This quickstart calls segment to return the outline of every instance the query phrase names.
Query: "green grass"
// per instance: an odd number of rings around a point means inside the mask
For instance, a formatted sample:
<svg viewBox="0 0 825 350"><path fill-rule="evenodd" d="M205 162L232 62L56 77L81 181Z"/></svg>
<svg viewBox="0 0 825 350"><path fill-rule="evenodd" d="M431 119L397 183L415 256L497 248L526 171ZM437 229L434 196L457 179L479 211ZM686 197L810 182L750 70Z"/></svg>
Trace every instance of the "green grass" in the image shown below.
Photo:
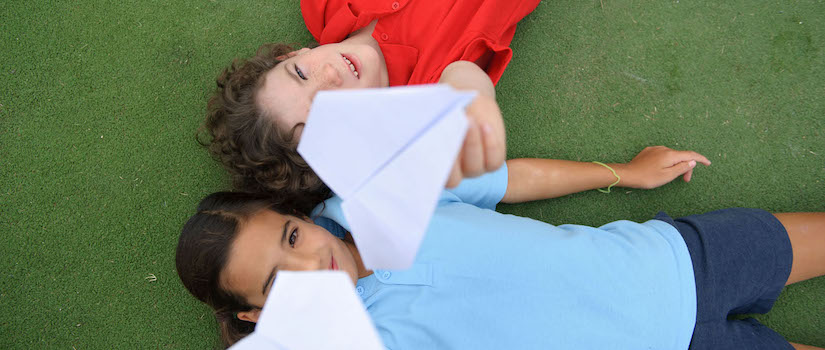
<svg viewBox="0 0 825 350"><path fill-rule="evenodd" d="M233 57L250 54L265 41L310 42L296 1L218 0L188 2L30 1L0 1L0 233L3 237L0 252L0 348L184 348L201 349L217 346L217 334L210 310L190 297L177 279L173 256L179 229L202 195L228 187L225 174L193 140L216 75ZM608 195L592 191L558 199L498 208L553 223L601 224L618 219L646 220L660 210L679 216L732 206L759 207L774 211L825 211L825 3L821 0L760 2L738 1L547 0L521 24L512 45L516 54L496 91L508 128L508 152L511 157L549 157L578 160L627 161L645 146L659 144L702 152L714 162L711 167L698 169L691 184L677 182L653 191L621 190ZM758 318L791 340L825 347L825 278L793 285L783 293L772 313ZM158 277L155 283L145 279L150 273Z"/></svg>

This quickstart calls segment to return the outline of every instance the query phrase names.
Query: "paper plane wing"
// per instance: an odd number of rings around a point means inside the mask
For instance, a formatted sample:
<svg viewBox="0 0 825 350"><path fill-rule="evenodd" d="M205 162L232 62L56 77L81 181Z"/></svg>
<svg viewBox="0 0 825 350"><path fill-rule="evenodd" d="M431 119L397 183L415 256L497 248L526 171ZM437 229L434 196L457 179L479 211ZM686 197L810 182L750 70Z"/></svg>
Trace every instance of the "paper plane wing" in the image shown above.
<svg viewBox="0 0 825 350"><path fill-rule="evenodd" d="M412 265L450 171L462 144L467 128L467 121L461 106L449 112L417 139L350 197L343 201L342 208L352 230L354 239L366 267L372 269L406 269Z"/></svg>
<svg viewBox="0 0 825 350"><path fill-rule="evenodd" d="M339 271L306 271L302 272L280 271L276 277L253 334L245 338L246 342L240 342L231 349L325 350L330 349L355 350L383 350L384 348L360 298L355 293L352 280L346 273Z"/></svg>
<svg viewBox="0 0 825 350"><path fill-rule="evenodd" d="M460 92L444 85L422 85L410 87L333 91L323 91L316 96L298 148L299 152L318 175L343 201L342 208L367 269L404 269L412 264L451 168L463 143L468 123L463 109L476 95L471 92Z"/></svg>
<svg viewBox="0 0 825 350"><path fill-rule="evenodd" d="M447 86L437 84L389 88L321 91L315 97L297 150L323 181L339 196L346 198L353 193L411 142L462 99L471 94L454 90Z"/></svg>

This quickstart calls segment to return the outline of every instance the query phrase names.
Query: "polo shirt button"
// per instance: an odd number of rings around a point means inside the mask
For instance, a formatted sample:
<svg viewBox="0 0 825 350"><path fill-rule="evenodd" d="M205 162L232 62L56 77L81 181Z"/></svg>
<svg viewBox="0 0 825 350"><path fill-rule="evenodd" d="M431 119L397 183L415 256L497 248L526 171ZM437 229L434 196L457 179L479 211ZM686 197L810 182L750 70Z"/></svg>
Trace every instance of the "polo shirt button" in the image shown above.
<svg viewBox="0 0 825 350"><path fill-rule="evenodd" d="M385 279L389 279L391 276L391 272L387 271L385 271L384 273L383 271L382 277Z"/></svg>
<svg viewBox="0 0 825 350"><path fill-rule="evenodd" d="M389 39L389 35L385 33L382 33L381 35L381 39L385 41Z"/></svg>
<svg viewBox="0 0 825 350"><path fill-rule="evenodd" d="M364 288L361 286L357 286L356 289L356 291L359 296L364 294Z"/></svg>
<svg viewBox="0 0 825 350"><path fill-rule="evenodd" d="M400 6L399 2L393 2L391 6L393 10L397 10Z"/></svg>

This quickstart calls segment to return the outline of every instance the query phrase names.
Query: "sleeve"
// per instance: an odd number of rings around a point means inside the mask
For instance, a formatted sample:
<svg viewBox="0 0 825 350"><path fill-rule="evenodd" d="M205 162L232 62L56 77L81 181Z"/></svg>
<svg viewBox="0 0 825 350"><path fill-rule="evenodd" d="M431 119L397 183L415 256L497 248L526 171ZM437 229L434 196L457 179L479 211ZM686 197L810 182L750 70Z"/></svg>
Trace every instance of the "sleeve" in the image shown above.
<svg viewBox="0 0 825 350"><path fill-rule="evenodd" d="M301 0L300 5L301 12L307 29L312 35L316 42L320 42L321 34L324 29L324 13L327 1L325 0Z"/></svg>
<svg viewBox="0 0 825 350"><path fill-rule="evenodd" d="M495 86L501 78L508 64L511 60L513 55L512 49L505 45L497 43L490 39L481 37L473 39L460 56L460 60L470 61L474 62L485 53L489 51L493 53L493 55L485 71ZM439 72L439 78L441 73Z"/></svg>
<svg viewBox="0 0 825 350"><path fill-rule="evenodd" d="M508 171L506 163L497 170L475 178L465 179L455 188L444 190L454 195L462 202L474 205L481 208L492 209L501 201L506 192L508 184Z"/></svg>
<svg viewBox="0 0 825 350"><path fill-rule="evenodd" d="M321 216L313 218L314 223L319 226L320 226L338 238L343 240L345 238L346 232L344 228L332 219Z"/></svg>
<svg viewBox="0 0 825 350"><path fill-rule="evenodd" d="M350 34L356 30L368 24L367 18L364 19L365 23L359 23L359 17L352 12L352 6L357 5L351 0L301 0L301 12L306 26L308 30L312 35L316 42L322 45L332 43L337 43L343 41Z"/></svg>
<svg viewBox="0 0 825 350"><path fill-rule="evenodd" d="M310 215L314 223L326 229L332 234L341 238L343 238L346 232L351 230L349 225L343 213L342 207L343 201L341 198L336 195L317 205L313 210Z"/></svg>

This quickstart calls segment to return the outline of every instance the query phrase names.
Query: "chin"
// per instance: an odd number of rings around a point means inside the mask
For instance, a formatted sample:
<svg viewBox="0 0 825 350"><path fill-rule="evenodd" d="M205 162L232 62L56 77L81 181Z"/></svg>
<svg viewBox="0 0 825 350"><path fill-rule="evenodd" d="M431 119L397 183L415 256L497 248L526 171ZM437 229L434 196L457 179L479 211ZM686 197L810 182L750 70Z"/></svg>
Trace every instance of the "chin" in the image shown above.
<svg viewBox="0 0 825 350"><path fill-rule="evenodd" d="M369 78L361 79L366 83L364 88L372 88L387 87L388 85L381 84L381 75L380 60L378 54L371 48L368 52L361 56L362 61L362 71L364 67L369 67L367 72L363 72L361 73ZM375 69L374 71L371 69Z"/></svg>
<svg viewBox="0 0 825 350"><path fill-rule="evenodd" d="M358 278L357 274L349 271L343 271L347 273L351 279L354 285L357 284Z"/></svg>
<svg viewBox="0 0 825 350"><path fill-rule="evenodd" d="M380 74L381 73L375 72L373 73L375 74L370 74L369 78L364 81L365 83L365 88L377 88L388 87L388 83L387 85L381 83Z"/></svg>

